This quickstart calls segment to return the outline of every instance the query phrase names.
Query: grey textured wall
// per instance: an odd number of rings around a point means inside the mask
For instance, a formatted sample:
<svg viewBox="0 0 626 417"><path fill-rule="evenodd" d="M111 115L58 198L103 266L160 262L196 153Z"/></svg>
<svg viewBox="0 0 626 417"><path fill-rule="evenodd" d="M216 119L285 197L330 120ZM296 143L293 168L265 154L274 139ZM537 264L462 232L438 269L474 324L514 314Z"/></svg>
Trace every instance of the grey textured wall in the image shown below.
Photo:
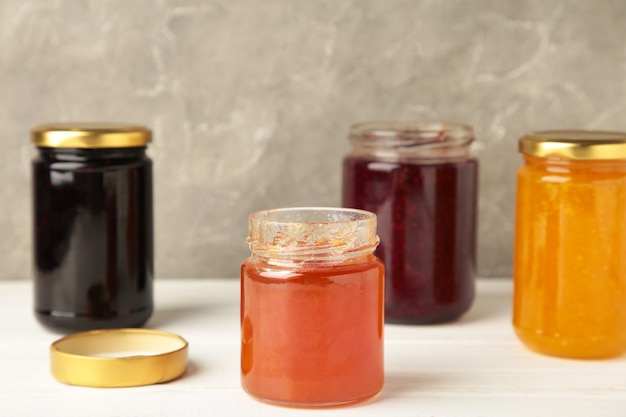
<svg viewBox="0 0 626 417"><path fill-rule="evenodd" d="M626 130L626 1L464 0L354 0L350 1L228 0L1 0L0 5L0 119L1 155L0 278L28 278L31 272L30 159L35 153L28 136L31 126L47 121L110 120L145 124L153 128L157 139L149 151L155 162L156 268L158 277L238 276L239 262L246 256L247 214L253 210L285 206L340 204L340 162L349 148L345 133L352 122L374 120L453 120L473 125L477 135L475 151L481 162L479 245L479 273L485 277L511 274L515 179L515 171L520 162L515 141L527 131L552 128L596 128Z"/></svg>

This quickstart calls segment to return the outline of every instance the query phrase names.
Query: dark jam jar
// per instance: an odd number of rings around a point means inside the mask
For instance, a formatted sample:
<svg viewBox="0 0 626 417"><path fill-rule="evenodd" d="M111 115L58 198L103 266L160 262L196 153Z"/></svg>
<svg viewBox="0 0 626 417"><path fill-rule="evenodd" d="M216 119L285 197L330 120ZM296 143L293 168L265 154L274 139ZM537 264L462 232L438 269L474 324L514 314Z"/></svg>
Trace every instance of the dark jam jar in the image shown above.
<svg viewBox="0 0 626 417"><path fill-rule="evenodd" d="M146 154L146 146L151 140L151 131L143 127L118 124L74 124L43 125L32 130L32 140L39 152L32 165L33 171L35 314L40 323L51 329L62 332L70 332L106 328L141 327L150 317L153 310L153 218L152 195L152 161Z"/></svg>
<svg viewBox="0 0 626 417"><path fill-rule="evenodd" d="M353 151L343 160L343 207L362 209L377 213L380 244L375 254L384 261L386 274L385 301L385 321L389 323L430 324L453 321L468 310L474 300L478 163L469 154L474 132L469 126L441 123L365 123L352 126L350 134Z"/></svg>

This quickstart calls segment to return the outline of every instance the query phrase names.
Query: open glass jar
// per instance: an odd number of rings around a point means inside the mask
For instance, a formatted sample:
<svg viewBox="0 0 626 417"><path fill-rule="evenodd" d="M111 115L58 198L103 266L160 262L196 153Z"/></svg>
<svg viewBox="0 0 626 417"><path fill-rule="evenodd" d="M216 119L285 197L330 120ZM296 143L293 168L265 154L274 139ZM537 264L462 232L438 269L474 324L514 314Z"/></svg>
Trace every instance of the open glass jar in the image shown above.
<svg viewBox="0 0 626 417"><path fill-rule="evenodd" d="M477 186L478 163L469 153L474 136L471 128L464 125L444 123L364 123L352 126L350 133L352 151L343 161L343 206L367 210L376 213L378 220L378 233L382 242L375 253L385 262L386 276L385 320L390 323L427 324L453 321L467 311L473 302L475 266Z"/></svg>
<svg viewBox="0 0 626 417"><path fill-rule="evenodd" d="M383 301L384 282L383 263L372 254L378 244L375 215L366 211L331 208L294 208L263 211L250 214L249 220L250 234L248 240L252 255L241 265L241 367L243 388L250 394L260 399L285 405L314 407L347 404L363 401L377 394L383 387Z"/></svg>

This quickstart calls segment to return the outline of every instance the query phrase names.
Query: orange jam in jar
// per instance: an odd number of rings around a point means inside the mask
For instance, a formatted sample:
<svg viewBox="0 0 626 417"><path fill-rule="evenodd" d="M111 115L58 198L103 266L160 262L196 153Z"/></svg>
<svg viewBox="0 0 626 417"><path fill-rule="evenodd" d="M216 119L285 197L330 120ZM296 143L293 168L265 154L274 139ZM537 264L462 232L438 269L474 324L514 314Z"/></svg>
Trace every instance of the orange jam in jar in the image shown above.
<svg viewBox="0 0 626 417"><path fill-rule="evenodd" d="M361 402L377 394L383 387L383 342L384 268L382 263L373 253L378 243L376 232L376 215L362 210L326 208L295 208L255 212L249 218L250 234L248 240L252 254L241 266L241 361L242 385L246 392L261 400L291 406L312 407L331 406Z"/></svg>
<svg viewBox="0 0 626 417"><path fill-rule="evenodd" d="M514 300L513 323L518 337L531 349L544 354L561 357L594 359L618 356L626 352L626 133L595 131L547 131L527 135L520 140L520 151L524 154L525 164L518 172L514 281Z"/></svg>

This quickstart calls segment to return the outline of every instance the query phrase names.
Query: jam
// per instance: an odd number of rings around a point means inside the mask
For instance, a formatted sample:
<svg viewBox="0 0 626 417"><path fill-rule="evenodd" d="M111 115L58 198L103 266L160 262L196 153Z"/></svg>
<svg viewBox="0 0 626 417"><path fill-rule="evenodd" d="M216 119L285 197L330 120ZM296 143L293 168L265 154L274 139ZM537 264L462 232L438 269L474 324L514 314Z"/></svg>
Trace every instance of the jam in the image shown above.
<svg viewBox="0 0 626 417"><path fill-rule="evenodd" d="M242 375L244 388L259 397L277 402L310 405L340 404L365 399L374 395L380 390L383 382L382 356L383 352L382 328L383 306L383 267L379 261L371 259L363 263L322 268L305 268L291 274L277 277L268 272L261 272L253 262L245 262L242 268L243 282L242 286L244 317L242 324Z"/></svg>
<svg viewBox="0 0 626 417"><path fill-rule="evenodd" d="M375 253L384 262L386 271L385 306L385 320L389 323L412 324L431 324L453 321L467 311L473 302L475 266L477 185L478 164L474 159L458 155L455 146L462 147L466 143L449 145L446 127L435 126L434 135L424 138L424 126L411 127L356 125L357 133L353 140L356 151L343 160L343 205L377 213L380 244ZM367 143L384 137L384 144ZM442 148L438 153L432 150L433 143ZM431 147L424 156L420 147ZM402 150L393 149L402 140Z"/></svg>
<svg viewBox="0 0 626 417"><path fill-rule="evenodd" d="M105 328L138 327L143 325L153 313L153 297L152 162L146 155L145 146L110 148L49 147L50 143L40 139L38 146L39 155L33 162L35 309L37 319L45 326L57 331L68 332ZM60 129L56 124L54 128L46 126L46 132Z"/></svg>

